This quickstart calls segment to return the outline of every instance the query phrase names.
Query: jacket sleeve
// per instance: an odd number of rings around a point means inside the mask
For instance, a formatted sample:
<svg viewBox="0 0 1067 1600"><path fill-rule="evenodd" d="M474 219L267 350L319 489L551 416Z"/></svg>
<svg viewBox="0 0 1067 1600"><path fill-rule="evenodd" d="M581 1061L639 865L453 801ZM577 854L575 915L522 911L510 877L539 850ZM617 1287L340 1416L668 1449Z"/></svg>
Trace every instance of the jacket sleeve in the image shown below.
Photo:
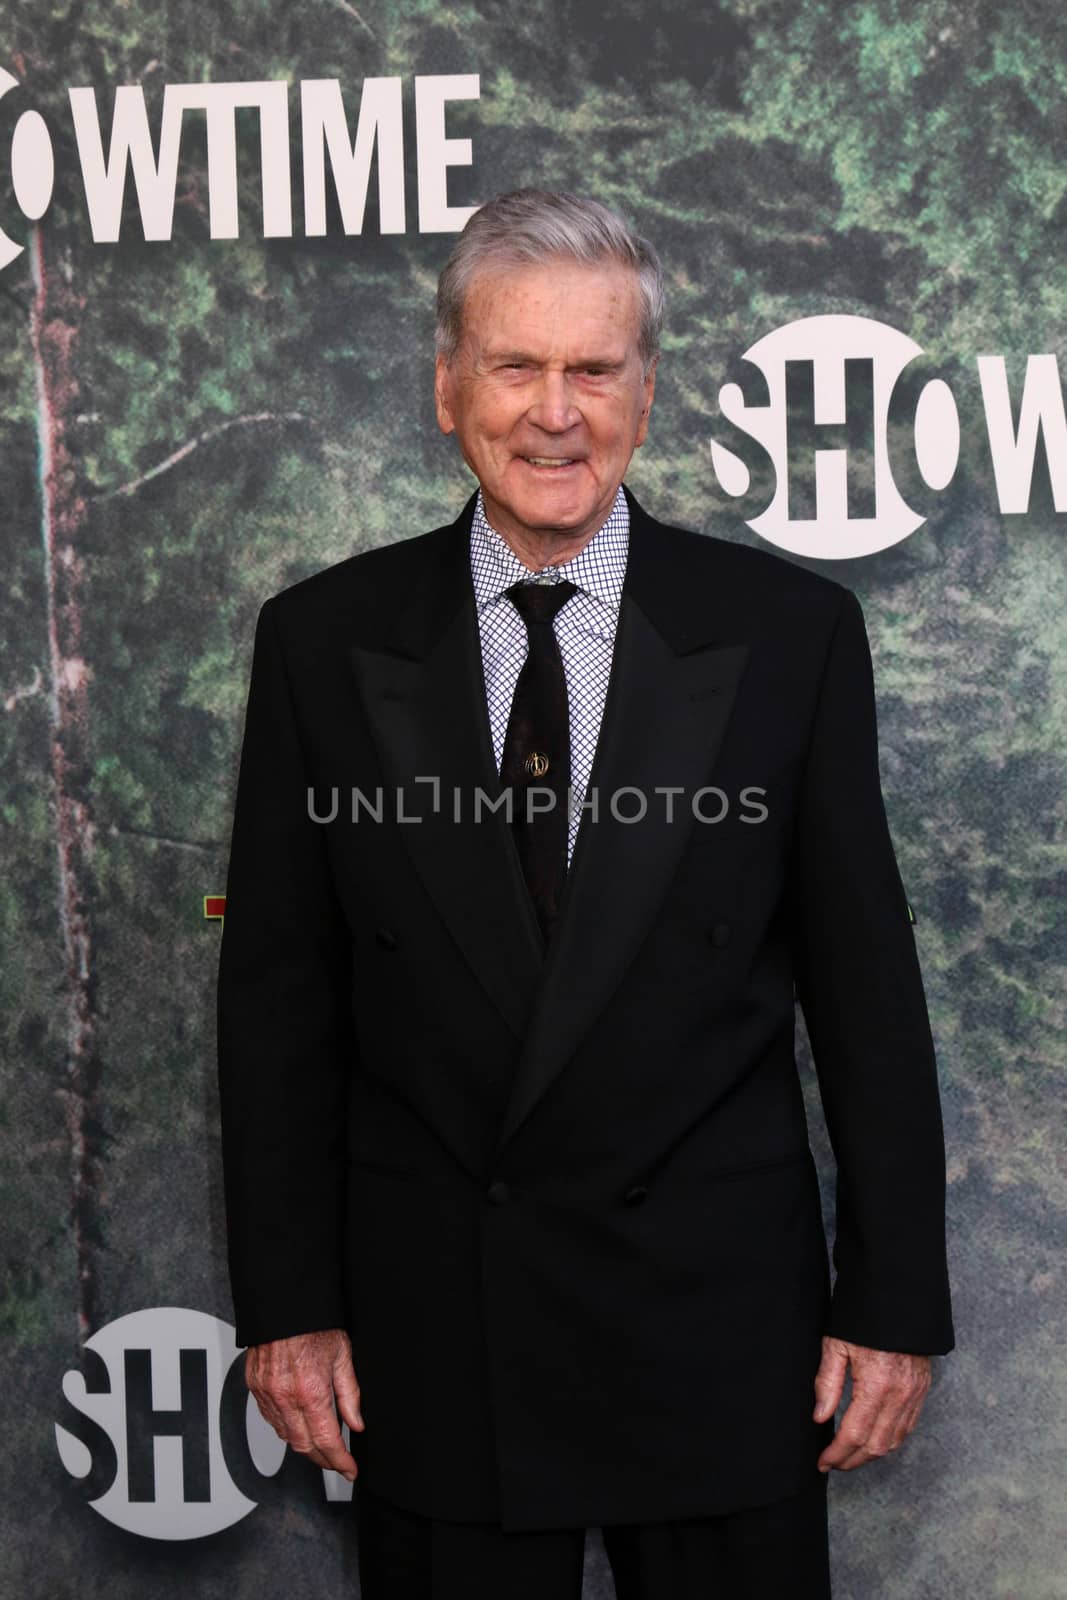
<svg viewBox="0 0 1067 1600"><path fill-rule="evenodd" d="M880 785L872 661L861 608L854 594L845 592L826 660L801 785L794 849L794 954L796 978L837 1168L833 1291L826 1333L872 1348L921 1354L945 1353L954 1347L945 1240L945 1152L935 1058L911 920L890 837Z"/></svg>
<svg viewBox="0 0 1067 1600"><path fill-rule="evenodd" d="M324 829L308 817L306 767L272 599L265 602L257 622L235 806L217 989L218 1061L229 1266L239 1345L344 1326L343 1241L346 1117L346 1089L355 1050L351 1016L351 941L331 880Z"/></svg>

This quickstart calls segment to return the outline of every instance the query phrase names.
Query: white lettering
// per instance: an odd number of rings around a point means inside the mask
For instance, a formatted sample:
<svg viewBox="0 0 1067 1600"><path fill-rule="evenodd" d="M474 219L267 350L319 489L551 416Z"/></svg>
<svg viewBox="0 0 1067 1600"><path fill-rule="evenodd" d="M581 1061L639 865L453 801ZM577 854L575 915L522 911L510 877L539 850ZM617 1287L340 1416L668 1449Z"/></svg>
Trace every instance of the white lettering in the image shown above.
<svg viewBox="0 0 1067 1600"><path fill-rule="evenodd" d="M168 85L164 90L158 162L154 159L143 90L140 86L127 86L116 89L109 152L105 159L95 91L92 87L70 88L69 97L92 235L95 242L116 242L119 236L128 164L132 167L145 241L169 240L171 236L182 116L176 90Z"/></svg>
<svg viewBox="0 0 1067 1600"><path fill-rule="evenodd" d="M1022 514L1028 511L1039 428L1043 432L1055 511L1067 511L1067 418L1055 354L1032 354L1028 358L1019 413L1018 433L1014 429L1005 358L996 355L978 356L978 368L1000 511L1005 514Z"/></svg>
<svg viewBox="0 0 1067 1600"><path fill-rule="evenodd" d="M326 159L329 155L345 235L361 235L369 184L372 154L377 141L378 193L381 234L404 233L406 225L403 160L402 86L400 77L364 79L355 141L351 146L339 81L335 79L305 80L301 85L301 106L305 229L308 237L326 234Z"/></svg>
<svg viewBox="0 0 1067 1600"><path fill-rule="evenodd" d="M206 112L209 226L212 240L239 236L235 110L245 107L259 110L263 237L291 237L292 215L287 102L288 86L283 80L254 82L165 86L163 97L158 163L155 159L142 86L123 86L116 90L109 150L105 158L96 95L92 88L71 88L69 95L94 242L118 241L128 165L132 167L145 240L169 240L171 236L183 113L189 109Z"/></svg>
<svg viewBox="0 0 1067 1600"><path fill-rule="evenodd" d="M445 102L452 100L480 98L480 78L478 74L415 76L419 228L422 233L459 232L477 207L449 207L447 199L447 169L452 166L472 164L472 140L447 138L445 132Z"/></svg>

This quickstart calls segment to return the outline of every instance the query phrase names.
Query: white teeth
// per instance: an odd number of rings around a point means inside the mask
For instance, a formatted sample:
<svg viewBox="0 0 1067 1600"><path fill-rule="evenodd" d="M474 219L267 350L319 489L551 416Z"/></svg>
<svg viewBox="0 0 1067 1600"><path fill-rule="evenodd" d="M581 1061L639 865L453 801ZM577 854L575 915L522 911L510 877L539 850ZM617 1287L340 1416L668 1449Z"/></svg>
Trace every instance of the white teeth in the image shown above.
<svg viewBox="0 0 1067 1600"><path fill-rule="evenodd" d="M556 467L562 467L572 464L572 458L548 458L529 457L524 458L530 464L539 466Z"/></svg>

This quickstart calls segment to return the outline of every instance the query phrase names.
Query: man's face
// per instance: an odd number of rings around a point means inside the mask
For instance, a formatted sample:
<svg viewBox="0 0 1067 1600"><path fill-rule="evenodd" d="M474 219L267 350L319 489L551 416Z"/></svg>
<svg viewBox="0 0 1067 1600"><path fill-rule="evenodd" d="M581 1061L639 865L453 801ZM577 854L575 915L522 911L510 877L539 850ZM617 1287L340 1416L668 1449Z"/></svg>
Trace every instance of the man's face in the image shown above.
<svg viewBox="0 0 1067 1600"><path fill-rule="evenodd" d="M441 430L456 433L464 457L481 484L487 518L504 536L559 532L569 538L588 537L606 520L634 449L644 442L654 389L654 371L644 378L638 349L639 297L636 274L619 264L587 266L563 258L535 267L480 272L471 283L465 306L463 336L451 366L438 357L434 392Z"/></svg>

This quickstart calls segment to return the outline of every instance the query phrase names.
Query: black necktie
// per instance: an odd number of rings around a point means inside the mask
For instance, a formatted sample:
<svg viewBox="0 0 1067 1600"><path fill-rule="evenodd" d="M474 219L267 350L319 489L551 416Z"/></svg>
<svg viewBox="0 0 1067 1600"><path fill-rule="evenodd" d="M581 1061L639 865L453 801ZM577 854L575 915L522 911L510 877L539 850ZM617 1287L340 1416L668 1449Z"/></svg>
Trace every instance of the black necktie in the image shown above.
<svg viewBox="0 0 1067 1600"><path fill-rule="evenodd" d="M553 930L567 867L567 807L570 766L569 712L565 674L553 626L555 616L578 587L565 580L554 583L520 582L505 591L527 624L529 650L517 681L504 743L500 774L501 786L512 789L512 828L526 882L546 941Z"/></svg>

